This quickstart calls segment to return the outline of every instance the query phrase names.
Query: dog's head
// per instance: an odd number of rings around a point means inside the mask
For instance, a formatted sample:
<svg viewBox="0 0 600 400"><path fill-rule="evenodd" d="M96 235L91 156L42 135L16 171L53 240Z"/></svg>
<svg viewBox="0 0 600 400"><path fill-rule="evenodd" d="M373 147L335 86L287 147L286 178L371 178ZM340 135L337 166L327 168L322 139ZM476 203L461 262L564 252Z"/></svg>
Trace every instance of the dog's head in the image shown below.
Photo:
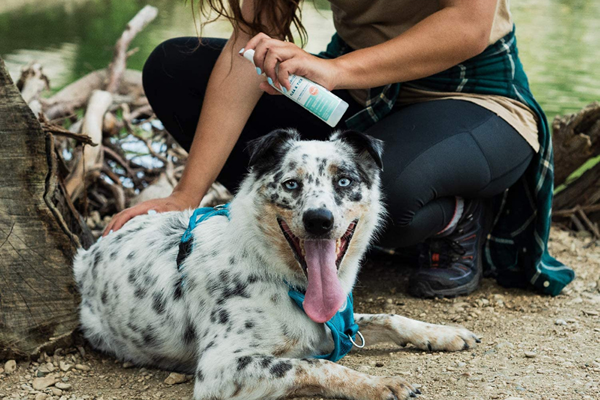
<svg viewBox="0 0 600 400"><path fill-rule="evenodd" d="M277 130L249 143L250 161L250 173L248 178L254 194L258 198L254 200L257 222L271 249L285 264L283 273L289 281L306 287L305 311L310 318L318 322L327 322L343 304L354 282L360 260L378 224L381 211L379 177L382 166L383 141L352 131L334 133L328 141L301 141L297 132L292 130Z"/></svg>

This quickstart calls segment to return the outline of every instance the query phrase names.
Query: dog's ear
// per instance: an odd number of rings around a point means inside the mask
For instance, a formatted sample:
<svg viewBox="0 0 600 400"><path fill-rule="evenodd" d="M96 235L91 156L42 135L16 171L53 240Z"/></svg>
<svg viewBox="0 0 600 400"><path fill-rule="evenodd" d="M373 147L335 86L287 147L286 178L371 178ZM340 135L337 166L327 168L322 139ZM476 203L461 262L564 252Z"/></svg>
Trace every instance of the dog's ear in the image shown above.
<svg viewBox="0 0 600 400"><path fill-rule="evenodd" d="M270 162L277 161L277 158L281 156L291 143L300 139L298 132L292 129L277 129L268 134L248 142L246 150L248 151L250 158L248 168L252 167L260 161Z"/></svg>
<svg viewBox="0 0 600 400"><path fill-rule="evenodd" d="M380 171L383 171L383 163L382 159L383 151L383 141L357 131L348 130L334 133L330 138L331 141L339 140L351 146L359 155L368 154Z"/></svg>

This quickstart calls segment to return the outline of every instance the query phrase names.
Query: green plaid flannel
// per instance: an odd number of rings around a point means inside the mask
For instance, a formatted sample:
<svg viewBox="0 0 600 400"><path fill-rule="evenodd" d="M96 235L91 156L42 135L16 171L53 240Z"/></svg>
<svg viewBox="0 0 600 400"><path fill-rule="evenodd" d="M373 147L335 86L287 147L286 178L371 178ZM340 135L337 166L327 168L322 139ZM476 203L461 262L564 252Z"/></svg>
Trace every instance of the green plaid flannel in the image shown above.
<svg viewBox="0 0 600 400"><path fill-rule="evenodd" d="M508 97L526 104L538 116L538 132L540 147L523 177L511 187L493 199L493 206L495 218L494 226L486 241L484 264L486 271L494 275L501 285L509 287L527 287L531 285L541 292L552 295L558 295L564 287L574 279L574 271L549 255L547 245L551 222L551 210L554 186L553 157L552 143L548 124L545 114L531 93L526 75L519 58L514 30L479 55L447 70L426 78L403 83L408 87L424 90L442 92L458 92L497 95ZM370 89L364 109L347 119L346 123L349 128L364 131L387 115L393 108L400 91L400 83ZM318 55L323 58L335 58L353 50L335 33L326 50Z"/></svg>

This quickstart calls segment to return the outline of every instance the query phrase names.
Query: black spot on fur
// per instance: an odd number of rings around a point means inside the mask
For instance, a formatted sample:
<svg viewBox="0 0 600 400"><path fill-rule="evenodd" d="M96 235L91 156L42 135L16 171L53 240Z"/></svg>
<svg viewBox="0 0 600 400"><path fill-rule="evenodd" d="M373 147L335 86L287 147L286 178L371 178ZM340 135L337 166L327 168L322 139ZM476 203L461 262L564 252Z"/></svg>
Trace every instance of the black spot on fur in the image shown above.
<svg viewBox="0 0 600 400"><path fill-rule="evenodd" d="M289 370L291 370L293 367L291 363L285 361L281 361L276 364L273 365L270 370L270 373L277 378L283 378Z"/></svg>
<svg viewBox="0 0 600 400"><path fill-rule="evenodd" d="M156 292L153 297L153 309L160 315L162 315L165 311L165 300L162 293L158 292Z"/></svg>
<svg viewBox="0 0 600 400"><path fill-rule="evenodd" d="M203 382L205 378L204 377L202 370L198 369L196 372L196 380L199 382Z"/></svg>
<svg viewBox="0 0 600 400"><path fill-rule="evenodd" d="M183 339L184 343L189 345L190 344L194 342L196 338L196 330L194 326L191 322L192 321L187 321L187 326L184 332Z"/></svg>
<svg viewBox="0 0 600 400"><path fill-rule="evenodd" d="M182 264L192 251L193 238L191 238L188 241L179 243L179 250L177 255L176 262L178 267L182 265Z"/></svg>
<svg viewBox="0 0 600 400"><path fill-rule="evenodd" d="M134 296L137 298L142 299L146 297L147 293L147 289L142 287L138 287L134 292Z"/></svg>
<svg viewBox="0 0 600 400"><path fill-rule="evenodd" d="M221 282L225 283L229 282L230 277L229 276L229 272L225 270L224 270L220 272L219 277L221 281Z"/></svg>
<svg viewBox="0 0 600 400"><path fill-rule="evenodd" d="M252 359L250 356L245 356L237 359L237 370L240 371L244 370L247 366L251 363Z"/></svg>
<svg viewBox="0 0 600 400"><path fill-rule="evenodd" d="M245 322L245 328L248 329L252 329L255 325L255 323L253 321L249 320Z"/></svg>
<svg viewBox="0 0 600 400"><path fill-rule="evenodd" d="M231 266L235 265L236 261L235 256L231 256L229 259L229 263Z"/></svg>
<svg viewBox="0 0 600 400"><path fill-rule="evenodd" d="M220 310L218 318L219 318L219 323L221 324L225 324L228 322L230 317L228 312L226 310L222 309L223 310Z"/></svg>
<svg viewBox="0 0 600 400"><path fill-rule="evenodd" d="M261 360L260 365L261 367L266 369L267 368L270 366L273 360L273 357L265 357Z"/></svg>
<svg viewBox="0 0 600 400"><path fill-rule="evenodd" d="M258 275L252 274L250 276L249 274L247 281L251 284L256 283L259 279Z"/></svg>
<svg viewBox="0 0 600 400"><path fill-rule="evenodd" d="M102 304L107 304L108 300L108 295L106 287L102 292L101 299Z"/></svg>
<svg viewBox="0 0 600 400"><path fill-rule="evenodd" d="M173 295L174 300L178 300L182 298L183 294L183 290L182 285L183 281L183 277L180 276L176 281L175 284L175 289Z"/></svg>
<svg viewBox="0 0 600 400"><path fill-rule="evenodd" d="M362 200L362 194L360 192L356 192L350 196L350 200L356 202L358 202Z"/></svg>

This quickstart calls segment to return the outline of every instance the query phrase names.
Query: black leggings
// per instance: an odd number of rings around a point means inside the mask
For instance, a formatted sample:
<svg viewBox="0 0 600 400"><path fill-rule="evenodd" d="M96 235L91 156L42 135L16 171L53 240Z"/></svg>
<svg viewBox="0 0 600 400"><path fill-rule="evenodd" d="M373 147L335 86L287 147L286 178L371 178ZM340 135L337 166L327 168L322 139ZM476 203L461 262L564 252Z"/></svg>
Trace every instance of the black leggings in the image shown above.
<svg viewBox="0 0 600 400"><path fill-rule="evenodd" d="M396 109L365 132L385 142L384 165L382 184L389 217L379 244L392 247L409 246L420 242L443 229L450 221L454 213L456 196L468 198L489 197L500 193L516 182L526 169L533 156L532 148L513 127L491 111L470 102L457 100L436 100ZM203 39L202 45L198 48L198 38L174 38L160 44L149 57L143 71L144 88L150 104L171 135L188 151L191 145L210 73L226 41L222 39ZM250 117L217 180L234 192L247 169L248 157L244 150L247 142L278 128L296 128L305 139L326 139L333 129L292 101L281 96L263 95ZM350 104L348 116L362 108L345 90L333 92ZM346 129L342 121L335 129Z"/></svg>

